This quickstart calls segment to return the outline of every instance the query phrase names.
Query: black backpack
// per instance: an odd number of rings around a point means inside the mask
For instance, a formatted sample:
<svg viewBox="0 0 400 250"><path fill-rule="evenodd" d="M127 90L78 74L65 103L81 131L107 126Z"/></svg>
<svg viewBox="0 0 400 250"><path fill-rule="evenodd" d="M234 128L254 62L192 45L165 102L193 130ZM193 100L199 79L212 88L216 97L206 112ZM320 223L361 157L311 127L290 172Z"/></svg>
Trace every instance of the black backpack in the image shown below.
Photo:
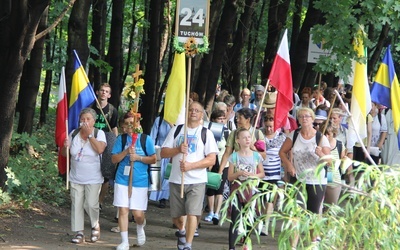
<svg viewBox="0 0 400 250"><path fill-rule="evenodd" d="M204 145L206 144L207 136L207 128L203 127L202 126L201 137L202 140ZM183 126L183 124L179 124L181 125L178 125L174 133L174 139L178 136Z"/></svg>

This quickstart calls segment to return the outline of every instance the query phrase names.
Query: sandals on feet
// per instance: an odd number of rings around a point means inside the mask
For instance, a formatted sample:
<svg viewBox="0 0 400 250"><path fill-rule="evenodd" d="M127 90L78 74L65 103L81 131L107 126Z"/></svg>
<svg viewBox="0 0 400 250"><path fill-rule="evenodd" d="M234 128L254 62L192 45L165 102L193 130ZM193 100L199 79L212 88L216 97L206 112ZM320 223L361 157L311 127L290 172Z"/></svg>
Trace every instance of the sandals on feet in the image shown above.
<svg viewBox="0 0 400 250"><path fill-rule="evenodd" d="M91 242L93 242L93 243L100 239L100 227L99 225L96 227L92 228L91 233Z"/></svg>
<svg viewBox="0 0 400 250"><path fill-rule="evenodd" d="M80 244L84 242L85 240L83 233L80 232L78 233L72 238L71 242L76 244Z"/></svg>

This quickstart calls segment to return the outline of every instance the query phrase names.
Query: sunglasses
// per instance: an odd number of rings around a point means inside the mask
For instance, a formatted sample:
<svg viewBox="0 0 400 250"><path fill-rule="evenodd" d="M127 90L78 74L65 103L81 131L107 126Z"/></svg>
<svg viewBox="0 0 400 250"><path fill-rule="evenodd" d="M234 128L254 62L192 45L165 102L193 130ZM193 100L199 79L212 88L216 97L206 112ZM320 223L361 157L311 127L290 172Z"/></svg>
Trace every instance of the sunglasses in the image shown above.
<svg viewBox="0 0 400 250"><path fill-rule="evenodd" d="M323 123L318 123L314 122L313 125L315 127L319 126Z"/></svg>

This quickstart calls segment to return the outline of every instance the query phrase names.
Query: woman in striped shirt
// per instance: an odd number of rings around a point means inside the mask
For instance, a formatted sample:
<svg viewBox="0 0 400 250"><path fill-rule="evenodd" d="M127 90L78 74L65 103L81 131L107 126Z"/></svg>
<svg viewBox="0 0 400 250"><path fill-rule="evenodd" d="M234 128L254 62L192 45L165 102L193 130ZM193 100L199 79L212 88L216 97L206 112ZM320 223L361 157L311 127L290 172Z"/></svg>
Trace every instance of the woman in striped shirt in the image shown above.
<svg viewBox="0 0 400 250"><path fill-rule="evenodd" d="M286 138L285 134L279 130L275 131L274 126L274 121L273 114L269 114L267 113L264 118L264 127L260 129L263 132L265 140L267 157L263 162L263 166L265 174L264 180L271 184L277 184L277 182L281 180L281 160L279 156L279 151ZM276 197L266 201L267 202L263 213L268 215L267 216L266 220L261 230L260 235L268 235L268 229L269 215L272 214L274 206L276 199ZM259 184L263 186L263 183Z"/></svg>

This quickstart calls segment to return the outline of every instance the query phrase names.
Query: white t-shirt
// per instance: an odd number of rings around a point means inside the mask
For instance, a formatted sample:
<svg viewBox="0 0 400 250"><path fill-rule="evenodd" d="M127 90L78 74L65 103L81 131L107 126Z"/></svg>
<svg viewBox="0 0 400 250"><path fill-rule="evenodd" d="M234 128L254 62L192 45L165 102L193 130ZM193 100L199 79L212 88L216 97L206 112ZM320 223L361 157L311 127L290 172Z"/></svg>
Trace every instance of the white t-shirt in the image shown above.
<svg viewBox="0 0 400 250"><path fill-rule="evenodd" d="M317 144L315 136L308 140L304 139L299 132L295 142L292 148L293 156L293 161L296 172L296 176L298 180L307 184L327 184L326 172L323 168L317 177L315 171L317 168L319 156L315 154L315 150L317 146ZM322 136L321 147L330 147L329 140L324 136ZM293 141L294 130L286 137ZM310 171L306 173L306 171Z"/></svg>
<svg viewBox="0 0 400 250"><path fill-rule="evenodd" d="M207 129L206 142L204 146L201 136L202 127L201 125L195 128L187 128L187 133L188 153L185 160L188 162L196 162L203 159L208 155L212 153L218 154L219 151L214 137L211 131ZM184 173L184 184L190 184L207 183L207 176L206 167L201 169L196 169L188 171ZM183 155L180 153L172 157L172 164L170 177L169 182L177 184L181 184L182 174L180 167L180 163ZM180 146L184 139L184 128L182 127L178 135L174 139L174 134L176 130L177 126L171 129L162 147L165 148L174 148Z"/></svg>
<svg viewBox="0 0 400 250"><path fill-rule="evenodd" d="M384 114L378 114L374 117L373 116L372 128L371 145L372 147L376 147L379 141L381 133L383 132L387 132L387 123L386 118ZM379 119L378 116L380 115L381 116L381 120L379 123Z"/></svg>
<svg viewBox="0 0 400 250"><path fill-rule="evenodd" d="M71 164L70 177L70 182L78 184L100 184L104 182L104 179L101 172L100 159L99 154L93 150L89 140L84 141L81 137L79 132L71 142L72 131L69 136L69 141L71 141L70 150L70 160ZM102 130L98 130L98 133L96 139L101 142L107 143L106 140L105 134Z"/></svg>

